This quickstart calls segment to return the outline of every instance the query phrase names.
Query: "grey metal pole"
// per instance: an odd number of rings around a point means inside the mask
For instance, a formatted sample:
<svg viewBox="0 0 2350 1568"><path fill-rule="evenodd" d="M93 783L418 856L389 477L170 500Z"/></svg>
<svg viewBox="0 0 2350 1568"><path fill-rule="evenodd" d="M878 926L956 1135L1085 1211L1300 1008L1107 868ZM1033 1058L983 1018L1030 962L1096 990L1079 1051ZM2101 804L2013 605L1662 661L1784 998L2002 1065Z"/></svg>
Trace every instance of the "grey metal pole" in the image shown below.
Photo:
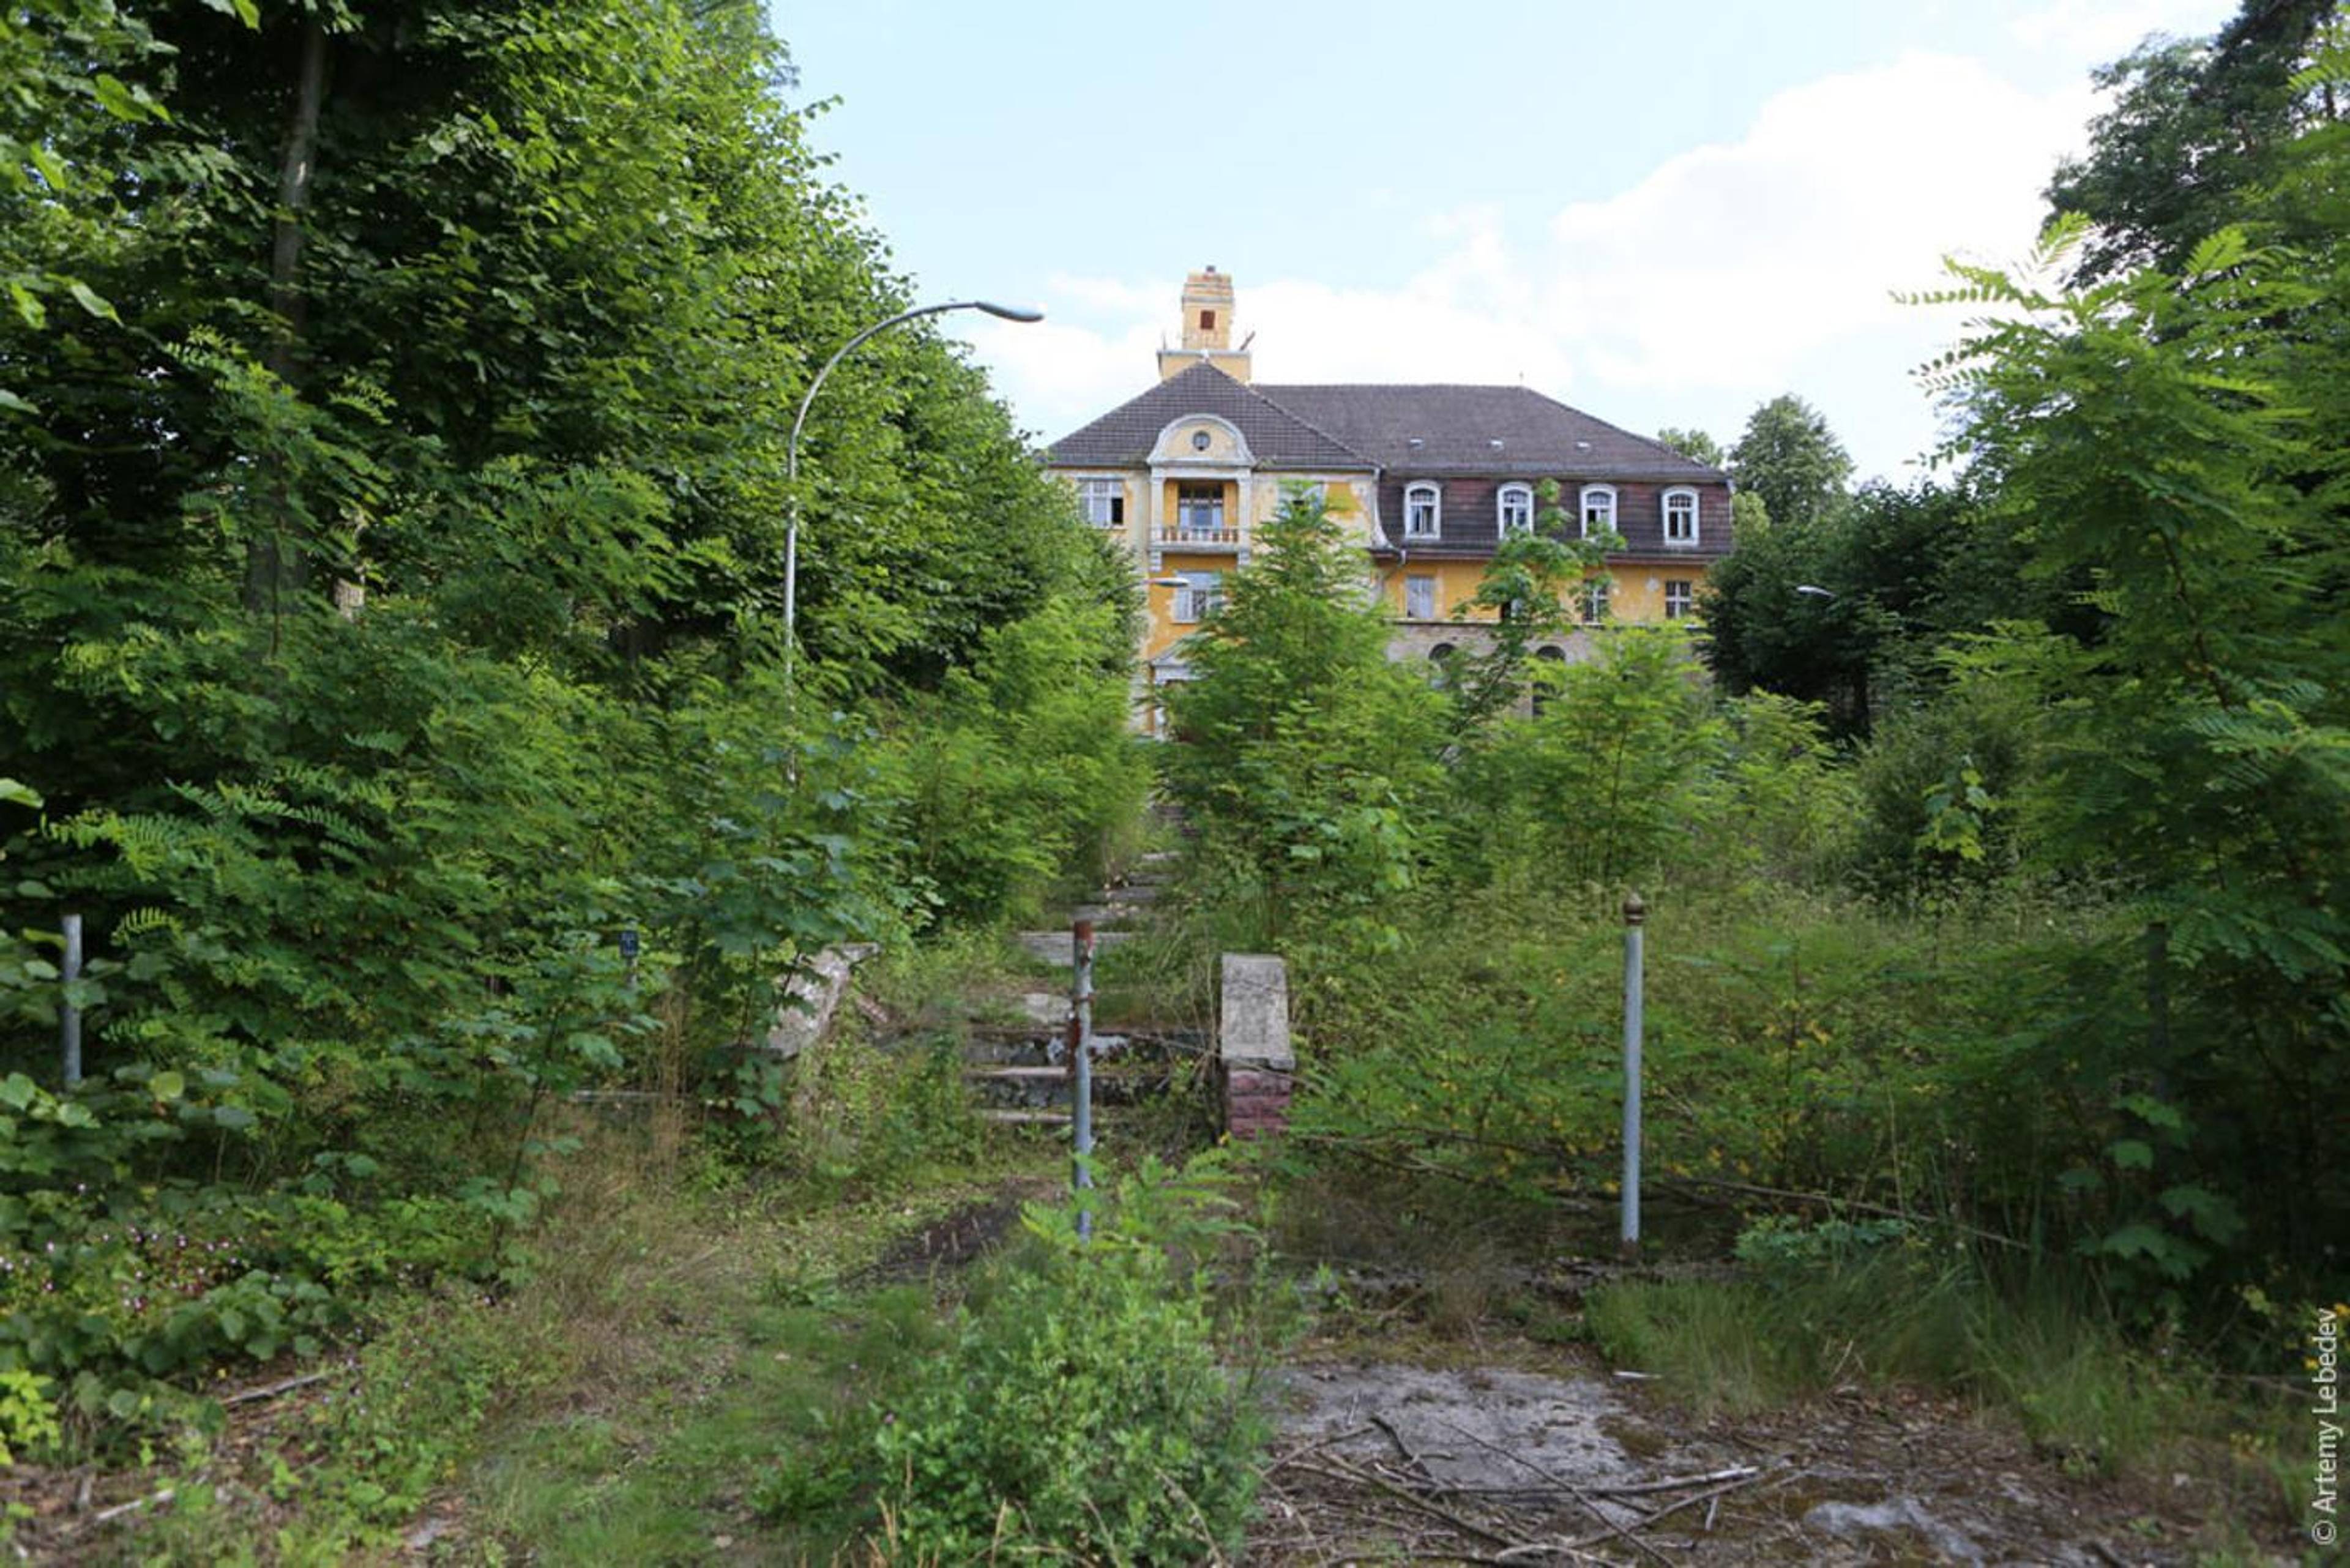
<svg viewBox="0 0 2350 1568"><path fill-rule="evenodd" d="M1091 1055L1093 1051L1092 1005L1095 935L1092 921L1079 919L1072 924L1073 963L1071 1043L1074 1164L1073 1192L1091 1189L1094 1184L1089 1160L1093 1151ZM1080 1206L1076 1219L1080 1241L1090 1241L1092 1228L1090 1211Z"/></svg>
<svg viewBox="0 0 2350 1568"><path fill-rule="evenodd" d="M82 1036L80 1010L68 996L60 1009L60 1030L63 1081L68 1089L78 1085L82 1077ZM83 916L68 913L61 918L64 950L61 978L68 988L80 978L84 962Z"/></svg>
<svg viewBox="0 0 2350 1568"><path fill-rule="evenodd" d="M1627 1260L1637 1256L1640 1241L1641 1119L1645 905L1638 892L1630 892L1624 900L1623 914L1626 922L1624 1041L1626 1083L1623 1105L1623 1158L1620 1249Z"/></svg>

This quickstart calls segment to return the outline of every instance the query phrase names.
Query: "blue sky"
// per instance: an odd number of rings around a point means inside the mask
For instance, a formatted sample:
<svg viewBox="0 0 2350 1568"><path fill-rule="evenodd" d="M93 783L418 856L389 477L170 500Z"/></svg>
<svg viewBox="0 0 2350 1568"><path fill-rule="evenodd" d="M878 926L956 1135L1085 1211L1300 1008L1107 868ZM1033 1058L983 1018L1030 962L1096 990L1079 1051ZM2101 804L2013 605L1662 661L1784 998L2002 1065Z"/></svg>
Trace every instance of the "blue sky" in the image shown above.
<svg viewBox="0 0 2350 1568"><path fill-rule="evenodd" d="M771 10L801 74L795 102L837 99L812 130L928 299L977 295L1044 307L1041 327L952 317L1025 428L1051 440L1149 384L1183 274L1210 262L1236 279L1236 319L1264 380L1519 381L1630 429L1698 425L1730 441L1760 400L1794 389L1823 410L1867 473L1906 478L1934 439L1936 415L1908 373L1957 328L1951 316L1895 305L1891 291L1933 286L1943 254L2009 262L2031 244L2048 173L2098 108L2086 74L2151 31L2206 35L2235 10L2230 0L2002 0L1636 6L1456 0L1452 5L1205 0L1176 6L889 0L817 5L775 0Z"/></svg>

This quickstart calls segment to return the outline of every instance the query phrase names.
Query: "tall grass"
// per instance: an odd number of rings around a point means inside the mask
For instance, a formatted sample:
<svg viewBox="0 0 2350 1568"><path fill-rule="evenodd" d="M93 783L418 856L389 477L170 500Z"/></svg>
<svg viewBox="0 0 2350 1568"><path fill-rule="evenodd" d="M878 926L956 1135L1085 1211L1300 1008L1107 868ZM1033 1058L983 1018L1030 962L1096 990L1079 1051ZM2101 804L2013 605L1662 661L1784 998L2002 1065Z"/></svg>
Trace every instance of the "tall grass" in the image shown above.
<svg viewBox="0 0 2350 1568"><path fill-rule="evenodd" d="M2290 1427L2290 1412L2259 1397L2257 1386L2225 1379L2184 1348L2152 1352L2135 1341L2074 1271L2053 1268L2016 1269L1957 1250L1941 1255L1914 1239L1834 1258L1763 1264L1731 1281L1627 1281L1599 1287L1586 1301L1586 1320L1596 1343L1616 1366L1655 1373L1673 1397L1705 1414L1742 1416L1846 1387L1921 1386L1949 1391L2016 1421L2033 1447L2077 1476L2161 1475L2182 1469L2216 1481L2245 1510L2283 1510L2291 1501L2275 1458Z"/></svg>

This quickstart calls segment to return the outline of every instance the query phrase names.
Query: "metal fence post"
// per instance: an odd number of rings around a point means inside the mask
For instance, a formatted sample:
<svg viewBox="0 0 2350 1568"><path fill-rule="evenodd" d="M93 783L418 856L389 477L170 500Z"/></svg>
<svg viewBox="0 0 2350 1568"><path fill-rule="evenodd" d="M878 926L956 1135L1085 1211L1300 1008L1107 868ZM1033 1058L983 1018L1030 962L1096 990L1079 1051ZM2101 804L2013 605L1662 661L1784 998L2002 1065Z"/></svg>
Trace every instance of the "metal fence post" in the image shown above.
<svg viewBox="0 0 2350 1568"><path fill-rule="evenodd" d="M1073 1192L1091 1189L1094 1184L1089 1162L1094 1147L1092 1122L1092 1018L1095 932L1090 919L1076 919L1072 925L1072 998L1071 1041L1073 1145ZM1081 1202L1076 1218L1079 1241L1089 1241L1092 1231L1091 1213Z"/></svg>
<svg viewBox="0 0 2350 1568"><path fill-rule="evenodd" d="M68 990L60 1008L60 1034L63 1083L69 1089L78 1085L82 1077L82 1036L80 1011L71 999L70 988L80 977L83 966L83 916L68 913L61 918L64 950L61 975L63 984Z"/></svg>
<svg viewBox="0 0 2350 1568"><path fill-rule="evenodd" d="M1620 1250L1626 1260L1637 1257L1640 1241L1641 1118L1645 903L1636 891L1627 893L1622 907L1626 928L1625 963L1623 1146Z"/></svg>

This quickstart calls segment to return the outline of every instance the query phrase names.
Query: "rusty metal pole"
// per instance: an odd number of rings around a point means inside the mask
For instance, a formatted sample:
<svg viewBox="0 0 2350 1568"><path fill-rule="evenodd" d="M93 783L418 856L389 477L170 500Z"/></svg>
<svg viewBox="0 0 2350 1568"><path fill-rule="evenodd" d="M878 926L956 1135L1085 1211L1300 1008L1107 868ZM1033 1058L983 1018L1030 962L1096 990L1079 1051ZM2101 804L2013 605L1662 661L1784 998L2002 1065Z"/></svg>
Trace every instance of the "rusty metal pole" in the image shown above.
<svg viewBox="0 0 2350 1568"><path fill-rule="evenodd" d="M1621 1204L1620 1251L1627 1261L1637 1257L1640 1241L1641 1118L1645 904L1637 891L1627 893L1623 904L1626 935L1624 1033L1625 1088L1623 1105L1623 1170L1620 1193Z"/></svg>
<svg viewBox="0 0 2350 1568"><path fill-rule="evenodd" d="M1092 921L1078 919L1072 923L1072 1013L1071 1025L1072 1111L1074 1152L1073 1193L1094 1187L1090 1162L1093 1150L1091 1055L1093 1051L1092 1011L1095 935ZM1081 1242L1091 1240L1091 1211L1080 1202L1076 1216L1077 1232Z"/></svg>

